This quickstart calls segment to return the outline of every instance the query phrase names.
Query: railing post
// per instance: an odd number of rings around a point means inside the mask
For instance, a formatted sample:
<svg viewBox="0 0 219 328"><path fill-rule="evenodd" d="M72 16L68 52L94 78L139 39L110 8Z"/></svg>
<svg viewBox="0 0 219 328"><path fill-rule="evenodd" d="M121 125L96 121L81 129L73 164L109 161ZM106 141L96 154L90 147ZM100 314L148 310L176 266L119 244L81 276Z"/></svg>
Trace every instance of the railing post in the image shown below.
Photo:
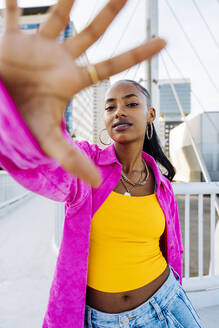
<svg viewBox="0 0 219 328"><path fill-rule="evenodd" d="M185 277L188 278L189 278L190 274L190 195L188 194L186 194L185 199Z"/></svg>
<svg viewBox="0 0 219 328"><path fill-rule="evenodd" d="M198 270L200 278L202 275L203 277L203 194L199 194L198 203L198 260L199 266Z"/></svg>
<svg viewBox="0 0 219 328"><path fill-rule="evenodd" d="M215 194L211 194L211 210L210 227L210 261L209 274L210 276L214 276L215 274L215 250L214 252L215 244L215 201L216 199Z"/></svg>

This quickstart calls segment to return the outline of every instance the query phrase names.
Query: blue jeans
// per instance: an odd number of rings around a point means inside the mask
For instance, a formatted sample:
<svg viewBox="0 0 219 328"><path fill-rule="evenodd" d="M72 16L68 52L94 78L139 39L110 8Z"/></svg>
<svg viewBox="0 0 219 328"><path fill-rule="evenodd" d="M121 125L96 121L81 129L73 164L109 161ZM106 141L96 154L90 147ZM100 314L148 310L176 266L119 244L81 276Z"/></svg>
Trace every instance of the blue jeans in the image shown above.
<svg viewBox="0 0 219 328"><path fill-rule="evenodd" d="M169 276L162 286L146 302L131 310L114 314L102 312L93 308L86 304L85 315L85 328L161 328L203 328L205 327L190 301L186 293L179 283L179 277L175 270L170 266L169 266L171 270ZM177 276L177 278L174 277L173 270Z"/></svg>

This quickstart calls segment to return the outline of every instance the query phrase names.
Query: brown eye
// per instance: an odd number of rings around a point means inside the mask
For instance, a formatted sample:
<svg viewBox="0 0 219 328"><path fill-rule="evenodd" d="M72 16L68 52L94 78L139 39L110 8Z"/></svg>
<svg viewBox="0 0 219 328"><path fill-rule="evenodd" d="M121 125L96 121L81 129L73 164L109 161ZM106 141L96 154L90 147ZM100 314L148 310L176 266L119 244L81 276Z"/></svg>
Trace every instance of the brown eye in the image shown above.
<svg viewBox="0 0 219 328"><path fill-rule="evenodd" d="M138 106L138 103L130 103L126 105L129 107L134 107Z"/></svg>
<svg viewBox="0 0 219 328"><path fill-rule="evenodd" d="M109 106L105 108L105 110L110 111L114 109L116 107L114 106Z"/></svg>

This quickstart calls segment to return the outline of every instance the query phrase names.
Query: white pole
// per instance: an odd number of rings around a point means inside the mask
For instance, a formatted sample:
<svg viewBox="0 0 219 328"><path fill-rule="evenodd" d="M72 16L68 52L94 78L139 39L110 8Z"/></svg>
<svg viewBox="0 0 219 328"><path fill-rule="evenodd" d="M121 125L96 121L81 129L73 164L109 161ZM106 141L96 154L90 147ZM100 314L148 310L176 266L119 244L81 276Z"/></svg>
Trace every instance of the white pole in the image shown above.
<svg viewBox="0 0 219 328"><path fill-rule="evenodd" d="M146 40L149 40L151 37L151 25L150 8L150 0L145 0L146 10ZM145 80L146 78L146 87L151 95L152 92L151 87L151 60L147 60L145 63L146 70L145 74L146 72Z"/></svg>
<svg viewBox="0 0 219 328"><path fill-rule="evenodd" d="M146 73L147 87L149 91L151 94L151 100L152 106L156 109L157 117L156 121L155 122L155 127L157 131L157 132L159 136L159 127L160 107L159 84L158 85L159 75L159 69L158 64L159 66L158 56L154 57L150 60L151 61L146 62ZM147 39L150 39L158 36L158 0L146 0L146 31Z"/></svg>

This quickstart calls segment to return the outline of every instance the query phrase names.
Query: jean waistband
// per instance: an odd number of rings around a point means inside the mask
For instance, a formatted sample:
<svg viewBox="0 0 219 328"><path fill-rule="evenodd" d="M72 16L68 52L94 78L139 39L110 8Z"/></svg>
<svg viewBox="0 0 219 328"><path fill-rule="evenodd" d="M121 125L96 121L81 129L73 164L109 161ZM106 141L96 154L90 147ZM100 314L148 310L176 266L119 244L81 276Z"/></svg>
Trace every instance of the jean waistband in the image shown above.
<svg viewBox="0 0 219 328"><path fill-rule="evenodd" d="M169 265L170 269L170 273L167 279L161 287L145 302L139 306L131 310L119 313L113 314L115 313L108 313L102 312L93 308L86 304L86 314L94 319L99 320L103 319L115 324L119 322L124 317L135 318L143 313L141 312L148 313L149 318L151 314L151 306L153 306L156 302L161 308L166 306L172 298L176 294L180 287L179 280L179 276L177 272ZM177 276L176 278L173 273L173 271Z"/></svg>

